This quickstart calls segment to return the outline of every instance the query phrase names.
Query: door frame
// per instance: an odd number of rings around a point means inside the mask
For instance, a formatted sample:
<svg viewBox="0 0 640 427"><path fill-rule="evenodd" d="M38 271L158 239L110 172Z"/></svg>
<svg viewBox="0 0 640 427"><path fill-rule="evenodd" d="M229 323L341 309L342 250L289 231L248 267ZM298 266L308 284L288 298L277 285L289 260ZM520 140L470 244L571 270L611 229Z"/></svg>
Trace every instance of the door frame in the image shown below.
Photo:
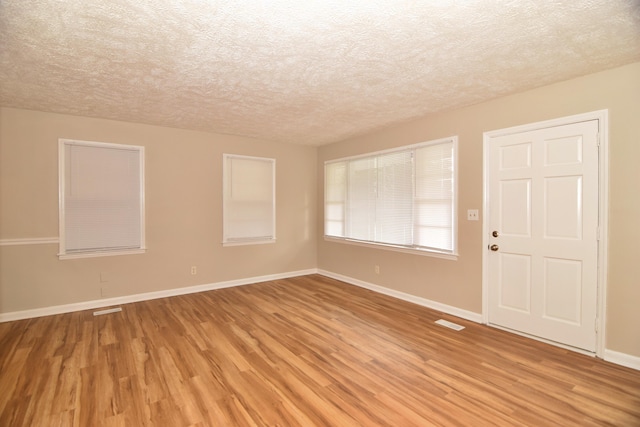
<svg viewBox="0 0 640 427"><path fill-rule="evenodd" d="M609 175L608 144L609 135L608 122L608 109L580 114L491 131L483 132L483 204L482 275L482 323L489 325L489 254L488 247L490 240L488 215L490 202L489 197L489 152L492 138L518 133L538 130L546 128L594 120L598 120L599 135L598 186L599 195L598 200L598 266L597 289L597 311L595 324L596 332L596 351L595 356L603 358L605 349L606 321L606 307L608 260L608 201ZM593 355L593 353L567 346L537 337L529 337L583 353Z"/></svg>

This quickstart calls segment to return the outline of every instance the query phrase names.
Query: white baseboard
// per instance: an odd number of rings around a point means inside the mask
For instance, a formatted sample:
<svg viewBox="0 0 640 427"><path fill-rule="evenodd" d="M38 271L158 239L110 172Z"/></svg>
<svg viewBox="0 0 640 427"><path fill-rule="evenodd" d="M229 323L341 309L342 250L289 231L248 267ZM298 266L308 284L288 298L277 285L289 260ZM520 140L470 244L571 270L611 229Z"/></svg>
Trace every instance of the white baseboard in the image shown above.
<svg viewBox="0 0 640 427"><path fill-rule="evenodd" d="M282 279L318 273L316 269L309 269L284 273L247 278L188 287L171 289L146 293L75 303L7 313L0 313L0 323L5 322L73 312L106 307L123 304L201 292L212 290Z"/></svg>
<svg viewBox="0 0 640 427"><path fill-rule="evenodd" d="M448 314L478 323L482 323L482 314L469 311L420 297L373 284L349 277L323 270L318 270L318 274L322 275L367 289L403 300L429 308Z"/></svg>
<svg viewBox="0 0 640 427"><path fill-rule="evenodd" d="M284 273L254 277L173 289L91 301L5 313L0 313L0 323L5 322L80 311L136 302L201 292L232 287L313 274L319 274L357 286L413 303L448 314L478 323L483 323L482 314L469 311L377 285L357 279L324 270L314 269L309 269ZM604 360L616 364L634 369L640 370L640 357L605 349L604 354Z"/></svg>
<svg viewBox="0 0 640 427"><path fill-rule="evenodd" d="M604 356L604 360L613 363L633 369L640 370L640 357L634 356L627 354L618 352L611 350L605 349Z"/></svg>
<svg viewBox="0 0 640 427"><path fill-rule="evenodd" d="M483 323L483 318L481 314L465 310L398 291L373 284L349 277L323 270L318 270L317 273L338 280L377 292L397 298L445 313L478 323ZM605 349L604 356L604 360L616 364L638 370L640 370L640 357ZM508 332L514 333L512 330Z"/></svg>

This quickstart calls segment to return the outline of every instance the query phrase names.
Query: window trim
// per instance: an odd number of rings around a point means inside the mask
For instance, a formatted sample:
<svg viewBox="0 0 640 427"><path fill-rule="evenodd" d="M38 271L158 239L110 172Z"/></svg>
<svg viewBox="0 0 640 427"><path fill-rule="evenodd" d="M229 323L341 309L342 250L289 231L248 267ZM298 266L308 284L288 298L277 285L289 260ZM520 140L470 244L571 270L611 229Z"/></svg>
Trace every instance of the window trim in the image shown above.
<svg viewBox="0 0 640 427"><path fill-rule="evenodd" d="M457 260L459 256L458 247L458 226L459 206L458 201L459 193L458 152L458 135L387 149L328 160L324 161L323 174L323 216L322 220L324 240L328 242L339 243L372 248L433 257L451 260ZM433 145L441 144L451 142L453 146L453 182L454 180L452 205L454 213L452 219L453 249L451 252L438 250L434 248L405 246L386 243L354 239L348 237L332 236L326 234L326 204L327 196L326 173L326 165L333 163L350 161L382 155L398 152L413 150L423 147Z"/></svg>
<svg viewBox="0 0 640 427"><path fill-rule="evenodd" d="M343 238L324 235L323 237L325 241L330 242L371 248L374 249L379 249L411 254L415 255L426 256L451 260L457 260L460 255L457 253L440 252L436 250L417 247L396 246L396 245L381 243L364 241L347 238Z"/></svg>
<svg viewBox="0 0 640 427"><path fill-rule="evenodd" d="M145 150L143 146L110 143L59 138L58 143L58 187L59 195L58 199L59 203L59 251L57 255L60 260L98 257L124 255L139 254L146 253L145 214ZM65 147L68 145L76 145L105 148L134 150L139 152L139 157L140 213L140 247L123 249L75 251L71 253L66 253L65 208L65 195L66 183L65 176L66 172L65 153Z"/></svg>
<svg viewBox="0 0 640 427"><path fill-rule="evenodd" d="M222 246L225 247L239 246L276 243L276 206L277 202L276 195L276 159L272 158L225 153L223 153L223 159L222 176L223 180L222 195ZM256 237L238 238L230 240L227 236L226 228L227 208L227 187L229 178L227 172L227 160L232 158L253 160L269 162L271 164L272 180L272 237Z"/></svg>

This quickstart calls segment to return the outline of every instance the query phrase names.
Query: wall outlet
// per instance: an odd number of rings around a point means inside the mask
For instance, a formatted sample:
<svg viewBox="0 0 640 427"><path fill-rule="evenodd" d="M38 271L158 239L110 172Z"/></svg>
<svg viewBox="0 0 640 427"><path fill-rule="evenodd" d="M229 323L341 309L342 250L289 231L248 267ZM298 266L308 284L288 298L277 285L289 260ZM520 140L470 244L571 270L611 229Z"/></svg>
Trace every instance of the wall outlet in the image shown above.
<svg viewBox="0 0 640 427"><path fill-rule="evenodd" d="M470 221L478 221L479 219L479 210L475 209L469 209L467 212L467 219Z"/></svg>
<svg viewBox="0 0 640 427"><path fill-rule="evenodd" d="M109 292L107 287L100 287L101 297L110 297Z"/></svg>
<svg viewBox="0 0 640 427"><path fill-rule="evenodd" d="M376 274L380 274L380 269L379 265L375 265L374 268L375 275Z"/></svg>
<svg viewBox="0 0 640 427"><path fill-rule="evenodd" d="M191 266L191 275L196 275L197 273L197 267L195 266Z"/></svg>

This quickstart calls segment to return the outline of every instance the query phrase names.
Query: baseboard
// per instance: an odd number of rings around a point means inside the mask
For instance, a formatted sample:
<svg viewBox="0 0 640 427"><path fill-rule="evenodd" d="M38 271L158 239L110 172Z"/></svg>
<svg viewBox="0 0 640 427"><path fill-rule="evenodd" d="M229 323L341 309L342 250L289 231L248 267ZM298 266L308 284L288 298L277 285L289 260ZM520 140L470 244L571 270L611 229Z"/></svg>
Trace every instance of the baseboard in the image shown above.
<svg viewBox="0 0 640 427"><path fill-rule="evenodd" d="M634 356L627 354L618 352L611 350L605 349L604 356L604 360L613 363L630 368L637 370L640 370L640 357Z"/></svg>
<svg viewBox="0 0 640 427"><path fill-rule="evenodd" d="M481 314L469 311L373 284L357 279L320 269L307 269L298 271L233 280L200 285L132 295L35 309L5 313L0 313L0 323L12 321L100 308L142 301L195 293L238 286L313 274L319 274L357 286L413 303L448 314L478 323L482 323L483 319ZM640 357L605 349L603 360L640 371Z"/></svg>
<svg viewBox="0 0 640 427"><path fill-rule="evenodd" d="M317 273L338 280L377 292L397 298L445 313L478 323L483 323L483 319L481 314L465 310L416 296L380 286L339 274L323 270L318 270ZM630 355L610 350L605 350L604 355L604 360L616 364L630 368L640 370L640 357Z"/></svg>
<svg viewBox="0 0 640 427"><path fill-rule="evenodd" d="M107 307L117 305L149 300L189 294L207 291L251 284L318 273L317 269L309 269L277 274L253 277L234 280L166 290L89 301L14 312L0 313L0 323L5 322L39 317L73 312Z"/></svg>
<svg viewBox="0 0 640 427"><path fill-rule="evenodd" d="M451 315L478 323L482 323L482 314L469 311L413 295L402 292L377 285L357 279L324 270L318 270L317 272L322 275L380 293L413 303Z"/></svg>

